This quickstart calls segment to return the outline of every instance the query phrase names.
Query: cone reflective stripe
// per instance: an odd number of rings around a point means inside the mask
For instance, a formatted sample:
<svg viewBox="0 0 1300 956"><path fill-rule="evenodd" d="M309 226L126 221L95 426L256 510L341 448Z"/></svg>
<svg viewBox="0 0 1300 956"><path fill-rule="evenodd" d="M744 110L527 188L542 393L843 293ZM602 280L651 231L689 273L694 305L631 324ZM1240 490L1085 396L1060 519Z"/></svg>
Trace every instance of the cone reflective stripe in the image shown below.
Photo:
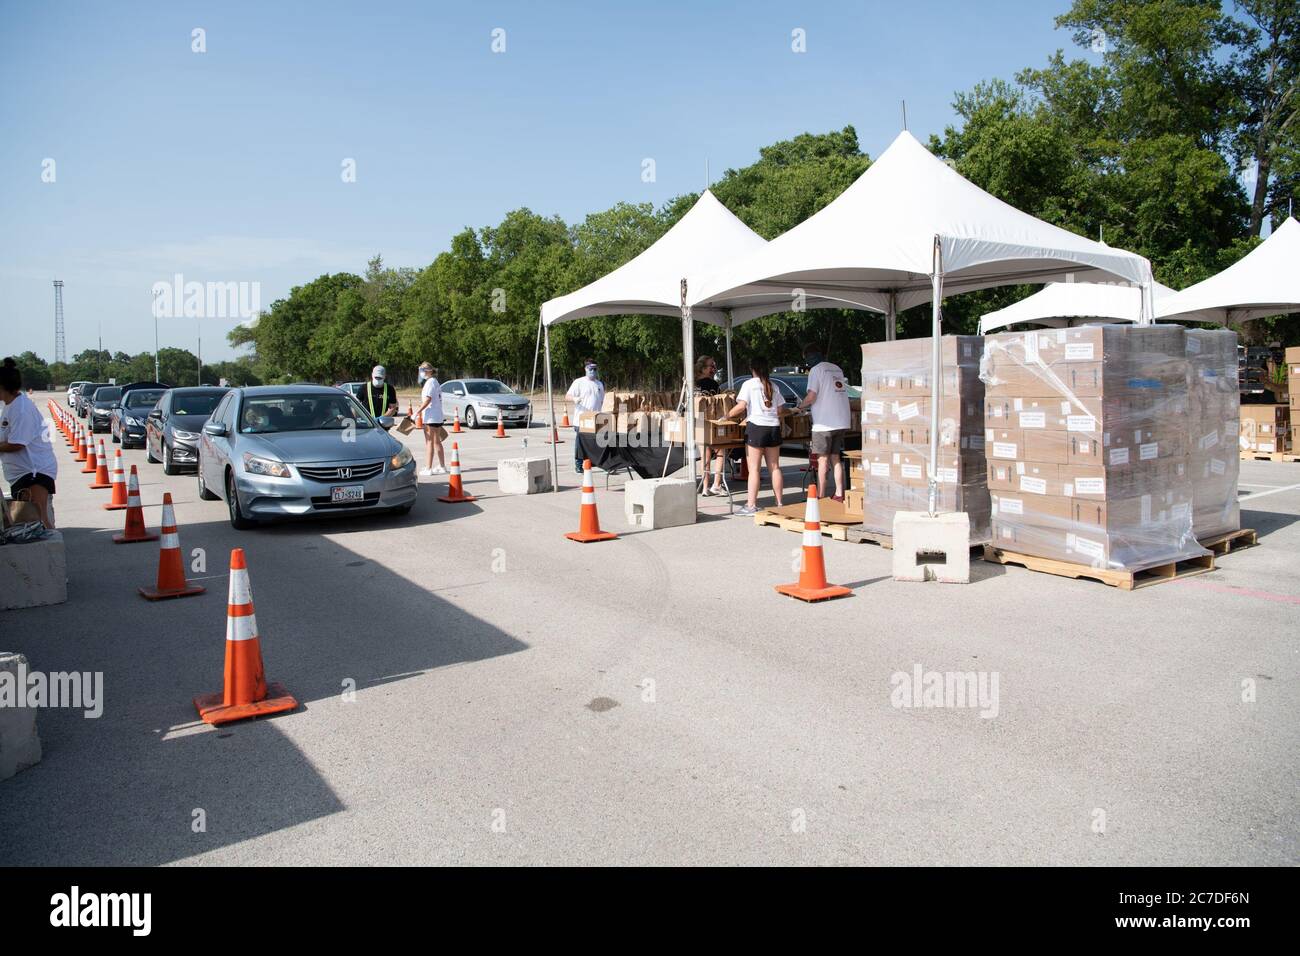
<svg viewBox="0 0 1300 956"><path fill-rule="evenodd" d="M126 484L120 448L115 453L115 458L113 470L111 474L111 483L112 489L110 501L102 505L103 510L124 510L128 505Z"/></svg>
<svg viewBox="0 0 1300 956"><path fill-rule="evenodd" d="M202 720L213 725L293 710L298 702L279 684L268 684L265 675L248 571L243 549L237 548L231 552L223 685L223 692L195 697L193 702Z"/></svg>
<svg viewBox="0 0 1300 956"><path fill-rule="evenodd" d="M438 500L451 503L475 501L475 497L464 494L458 447L458 443L453 442L451 448L451 456L449 465L448 494L444 496L439 496Z"/></svg>
<svg viewBox="0 0 1300 956"><path fill-rule="evenodd" d="M498 416L496 432L493 437L498 439L508 437L505 431L503 414L502 410L498 409Z"/></svg>
<svg viewBox="0 0 1300 956"><path fill-rule="evenodd" d="M157 540L159 536L148 532L146 528L140 498L137 468L133 463L129 474L127 507L124 531L113 536L114 543L132 543Z"/></svg>
<svg viewBox="0 0 1300 956"><path fill-rule="evenodd" d="M99 442L95 476L89 487L93 489L111 488L112 484L109 475L108 463L103 441L101 438Z"/></svg>
<svg viewBox="0 0 1300 956"><path fill-rule="evenodd" d="M777 592L806 601L812 602L847 596L852 593L848 588L829 585L826 578L820 524L819 504L815 485L808 486L802 546L802 556L800 576L796 584L775 586Z"/></svg>
<svg viewBox="0 0 1300 956"><path fill-rule="evenodd" d="M459 409L454 409L454 419L452 431L454 433L461 433L462 429L461 428L459 413Z"/></svg>
<svg viewBox="0 0 1300 956"><path fill-rule="evenodd" d="M557 444L563 443L563 440L559 437L557 428L553 425L552 434L546 441L546 443Z"/></svg>
<svg viewBox="0 0 1300 956"><path fill-rule="evenodd" d="M599 524L592 470L590 459L584 459L583 480L580 510L580 531L566 534L567 539L584 543L614 539L619 536L615 533L601 531Z"/></svg>
<svg viewBox="0 0 1300 956"><path fill-rule="evenodd" d="M97 471L97 464L98 458L93 441L90 441L87 451L87 456L85 465L80 471L83 473L95 474Z"/></svg>
<svg viewBox="0 0 1300 956"><path fill-rule="evenodd" d="M189 584L185 576L171 494L165 492L163 502L159 561L156 586L152 588L142 587L138 589L142 596L151 601L197 595L205 592L205 587Z"/></svg>
<svg viewBox="0 0 1300 956"><path fill-rule="evenodd" d="M74 461L85 463L88 459L85 436L79 426L75 431L76 438L74 445Z"/></svg>

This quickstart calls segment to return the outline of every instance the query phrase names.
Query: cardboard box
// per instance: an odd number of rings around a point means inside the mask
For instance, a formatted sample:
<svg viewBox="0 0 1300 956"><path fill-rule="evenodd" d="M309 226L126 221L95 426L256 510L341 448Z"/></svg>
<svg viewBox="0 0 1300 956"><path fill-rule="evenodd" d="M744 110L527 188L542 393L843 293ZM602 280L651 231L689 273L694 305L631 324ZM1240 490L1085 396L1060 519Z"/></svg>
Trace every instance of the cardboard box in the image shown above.
<svg viewBox="0 0 1300 956"><path fill-rule="evenodd" d="M844 507L844 511L849 514L862 516L864 511L864 499L863 492L858 489L849 489L845 491Z"/></svg>
<svg viewBox="0 0 1300 956"><path fill-rule="evenodd" d="M593 434L603 429L614 430L617 424L617 416L611 412L600 412L582 411L577 414L577 423L579 432Z"/></svg>

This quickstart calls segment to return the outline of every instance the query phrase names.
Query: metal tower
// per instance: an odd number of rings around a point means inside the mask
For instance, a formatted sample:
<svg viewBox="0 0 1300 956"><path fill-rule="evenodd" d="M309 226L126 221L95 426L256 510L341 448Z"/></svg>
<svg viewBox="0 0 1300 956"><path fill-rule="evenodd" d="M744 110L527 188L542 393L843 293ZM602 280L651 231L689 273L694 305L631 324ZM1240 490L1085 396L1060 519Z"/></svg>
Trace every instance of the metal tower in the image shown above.
<svg viewBox="0 0 1300 956"><path fill-rule="evenodd" d="M63 280L54 280L55 298L55 363L67 363L66 351L63 304Z"/></svg>

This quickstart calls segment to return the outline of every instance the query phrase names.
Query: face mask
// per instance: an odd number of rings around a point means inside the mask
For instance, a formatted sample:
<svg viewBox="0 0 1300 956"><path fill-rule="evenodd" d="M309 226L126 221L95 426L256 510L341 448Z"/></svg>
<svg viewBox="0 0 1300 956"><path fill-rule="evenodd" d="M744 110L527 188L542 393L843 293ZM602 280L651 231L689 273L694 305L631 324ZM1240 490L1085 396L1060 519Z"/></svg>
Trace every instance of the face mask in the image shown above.
<svg viewBox="0 0 1300 956"><path fill-rule="evenodd" d="M376 377L372 379L372 382L375 387L382 387L384 383L384 379Z"/></svg>
<svg viewBox="0 0 1300 956"><path fill-rule="evenodd" d="M428 374L423 370L418 370L418 380L421 384L428 379Z"/></svg>
<svg viewBox="0 0 1300 956"><path fill-rule="evenodd" d="M586 369L586 376L588 379L595 380L597 376L597 369L593 367Z"/></svg>

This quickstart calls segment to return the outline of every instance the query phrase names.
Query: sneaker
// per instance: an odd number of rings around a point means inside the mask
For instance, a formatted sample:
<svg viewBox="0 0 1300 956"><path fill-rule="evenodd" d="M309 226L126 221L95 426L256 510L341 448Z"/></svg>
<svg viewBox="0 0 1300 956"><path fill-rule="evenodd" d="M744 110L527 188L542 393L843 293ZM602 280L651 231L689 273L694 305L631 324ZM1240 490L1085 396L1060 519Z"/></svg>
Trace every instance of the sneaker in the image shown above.
<svg viewBox="0 0 1300 956"><path fill-rule="evenodd" d="M708 497L715 493L706 485L701 488L700 493L701 497Z"/></svg>
<svg viewBox="0 0 1300 956"><path fill-rule="evenodd" d="M434 473L431 469L426 468L419 470L418 477L432 477Z"/></svg>
<svg viewBox="0 0 1300 956"><path fill-rule="evenodd" d="M744 516L748 517L755 516L758 512L757 508L746 505L737 509L734 513L738 516Z"/></svg>
<svg viewBox="0 0 1300 956"><path fill-rule="evenodd" d="M431 471L431 475L442 475L448 473L447 469L443 466L439 465L434 467Z"/></svg>

